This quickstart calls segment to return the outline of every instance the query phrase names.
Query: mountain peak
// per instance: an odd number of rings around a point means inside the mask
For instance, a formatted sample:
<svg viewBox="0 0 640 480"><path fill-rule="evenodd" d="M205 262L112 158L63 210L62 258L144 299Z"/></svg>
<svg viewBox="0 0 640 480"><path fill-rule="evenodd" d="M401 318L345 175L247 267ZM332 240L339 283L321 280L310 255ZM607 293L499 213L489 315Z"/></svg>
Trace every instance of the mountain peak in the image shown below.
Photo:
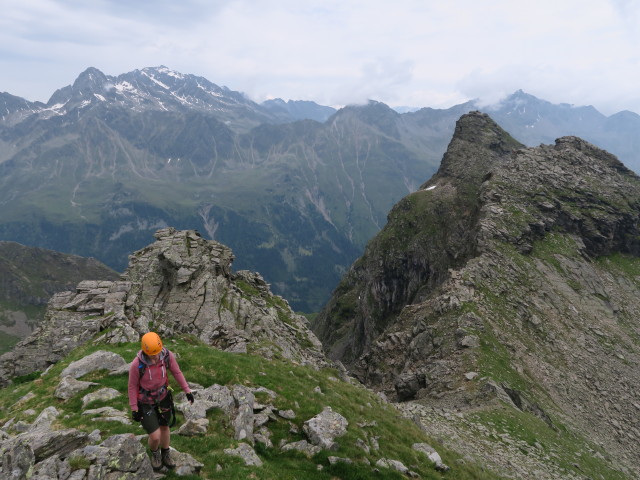
<svg viewBox="0 0 640 480"><path fill-rule="evenodd" d="M503 148L510 151L514 148L524 147L523 145L513 139L510 134L497 124L488 114L477 111L472 111L461 116L456 125L452 139L452 142L471 142L478 146L494 149L499 148Z"/></svg>
<svg viewBox="0 0 640 480"><path fill-rule="evenodd" d="M315 120L319 122L324 122L332 115L336 113L335 108L320 105L312 101L297 100L291 100L285 101L279 97L262 102L261 106L276 114L286 114L291 120L301 120L308 119Z"/></svg>
<svg viewBox="0 0 640 480"><path fill-rule="evenodd" d="M94 67L89 67L78 76L73 85L57 90L52 96L47 105L40 113L45 118L58 115L64 115L72 111L77 112L80 117L96 108L126 108L133 111L178 112L190 111L212 114L237 131L244 131L263 123L277 123L281 120L240 93L217 85L202 77L183 74L161 65L157 67L147 67L114 77L106 75Z"/></svg>
<svg viewBox="0 0 640 480"><path fill-rule="evenodd" d="M399 138L399 133L397 120L401 115L384 103L372 100L369 100L365 105L350 105L341 109L332 117L334 121L341 121L345 119L360 121L375 127L381 132L390 137Z"/></svg>
<svg viewBox="0 0 640 480"><path fill-rule="evenodd" d="M460 117L456 124L453 136L448 149L444 156L437 175L461 178L468 178L475 177L477 181L484 177L498 157L524 146L518 142L507 132L503 129L487 114L477 111L472 111Z"/></svg>
<svg viewBox="0 0 640 480"><path fill-rule="evenodd" d="M102 91L107 80L107 76L95 67L89 67L78 76L73 85L73 90L81 90L87 88L93 91Z"/></svg>
<svg viewBox="0 0 640 480"><path fill-rule="evenodd" d="M533 95L530 94L521 89L519 89L512 94L507 98L514 99L522 99L539 101L541 99L539 99Z"/></svg>
<svg viewBox="0 0 640 480"><path fill-rule="evenodd" d="M165 66L161 65L157 67L146 67L139 71L142 75L146 75L152 78L156 78L157 77L165 80L169 80L170 83L184 81L188 79L195 78L199 78L192 75L186 75L179 72L173 70ZM200 79L202 83L215 85L208 81L204 79Z"/></svg>

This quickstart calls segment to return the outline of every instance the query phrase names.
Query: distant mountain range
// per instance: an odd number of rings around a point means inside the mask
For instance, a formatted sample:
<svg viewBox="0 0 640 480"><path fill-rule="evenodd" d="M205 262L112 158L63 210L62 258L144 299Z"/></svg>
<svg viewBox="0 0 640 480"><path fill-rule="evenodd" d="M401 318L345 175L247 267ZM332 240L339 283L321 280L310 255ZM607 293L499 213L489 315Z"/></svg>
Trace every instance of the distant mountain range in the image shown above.
<svg viewBox="0 0 640 480"><path fill-rule="evenodd" d="M149 243L152 233L159 227L192 228L231 247L238 259L233 268L260 271L274 291L288 299L297 311L318 311L348 267L385 223L390 207L433 175L451 138L456 120L464 113L480 108L473 101L442 110L427 108L401 114L378 101L337 110L311 102L272 100L259 104L225 87L220 87L203 78L158 67L141 69L114 77L89 67L73 84L56 91L47 104L32 102L1 92L0 96L0 239L97 258L118 271L123 269L131 252ZM626 111L607 117L590 108L551 104L519 91L494 107L481 108L525 145L538 145L568 134L578 135L618 155L629 168L640 172L640 116Z"/></svg>
<svg viewBox="0 0 640 480"><path fill-rule="evenodd" d="M80 281L86 278L98 280L115 280L119 278L119 274L93 258L86 258L35 247L29 247L13 242L0 241L0 353L7 351L19 340L31 333L42 321L49 299L56 293L67 290L73 290Z"/></svg>

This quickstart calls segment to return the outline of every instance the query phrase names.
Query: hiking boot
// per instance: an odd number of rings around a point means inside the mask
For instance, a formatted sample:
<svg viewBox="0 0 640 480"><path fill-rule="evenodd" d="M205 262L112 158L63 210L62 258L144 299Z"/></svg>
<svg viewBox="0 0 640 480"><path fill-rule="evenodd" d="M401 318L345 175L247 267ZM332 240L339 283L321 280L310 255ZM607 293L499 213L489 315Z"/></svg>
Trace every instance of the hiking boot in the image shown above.
<svg viewBox="0 0 640 480"><path fill-rule="evenodd" d="M164 466L170 469L171 469L175 468L176 464L175 463L171 457L170 453L170 449L166 449L162 449L161 458L162 458L162 462Z"/></svg>
<svg viewBox="0 0 640 480"><path fill-rule="evenodd" d="M157 450L153 451L151 451L151 464L153 469L155 470L159 470L162 466L162 461L161 452L159 448Z"/></svg>

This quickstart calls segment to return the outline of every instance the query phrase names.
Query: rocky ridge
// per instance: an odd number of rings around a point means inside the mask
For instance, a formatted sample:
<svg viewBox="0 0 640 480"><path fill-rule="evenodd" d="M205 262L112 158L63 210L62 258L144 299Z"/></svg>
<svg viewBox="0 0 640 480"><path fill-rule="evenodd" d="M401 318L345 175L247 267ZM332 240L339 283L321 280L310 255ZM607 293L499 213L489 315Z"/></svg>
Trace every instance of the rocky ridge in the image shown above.
<svg viewBox="0 0 640 480"><path fill-rule="evenodd" d="M284 299L271 294L268 286L259 274L246 271L232 272L230 267L234 257L229 248L217 242L204 240L197 231L179 231L169 228L156 232L157 242L131 255L129 267L118 281L84 281L79 283L76 290L58 293L50 300L43 324L10 352L0 357L0 379L4 385L13 377L44 370L66 356L70 351L104 330L103 339L108 343L133 342L152 327L164 338L180 334L191 334L208 344L225 351L258 353L268 357L279 357L305 364L321 366L326 364L321 344L308 327L306 318L294 313Z"/></svg>
<svg viewBox="0 0 640 480"><path fill-rule="evenodd" d="M638 399L640 327L638 323L640 180L612 155L576 137L559 138L555 144L525 149L484 114L472 113L461 118L438 173L414 193L399 202L390 213L388 223L346 275L325 310L313 324L332 357L341 360L367 385L384 390L400 400L467 414L504 405L535 417L551 431L566 430L583 437L630 478L637 478L640 466L634 453L639 438ZM529 472L516 478L537 478Z"/></svg>

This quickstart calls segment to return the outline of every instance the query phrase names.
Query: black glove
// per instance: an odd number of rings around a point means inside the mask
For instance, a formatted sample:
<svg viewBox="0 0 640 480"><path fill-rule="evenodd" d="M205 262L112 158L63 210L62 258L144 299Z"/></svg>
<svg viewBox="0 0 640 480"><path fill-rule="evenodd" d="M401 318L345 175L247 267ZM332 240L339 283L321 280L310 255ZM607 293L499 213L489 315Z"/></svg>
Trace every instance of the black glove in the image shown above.
<svg viewBox="0 0 640 480"><path fill-rule="evenodd" d="M192 404L194 403L194 396L192 392L188 393L186 395L187 400Z"/></svg>
<svg viewBox="0 0 640 480"><path fill-rule="evenodd" d="M143 419L143 415L141 411L132 411L132 418L135 422L139 422Z"/></svg>

